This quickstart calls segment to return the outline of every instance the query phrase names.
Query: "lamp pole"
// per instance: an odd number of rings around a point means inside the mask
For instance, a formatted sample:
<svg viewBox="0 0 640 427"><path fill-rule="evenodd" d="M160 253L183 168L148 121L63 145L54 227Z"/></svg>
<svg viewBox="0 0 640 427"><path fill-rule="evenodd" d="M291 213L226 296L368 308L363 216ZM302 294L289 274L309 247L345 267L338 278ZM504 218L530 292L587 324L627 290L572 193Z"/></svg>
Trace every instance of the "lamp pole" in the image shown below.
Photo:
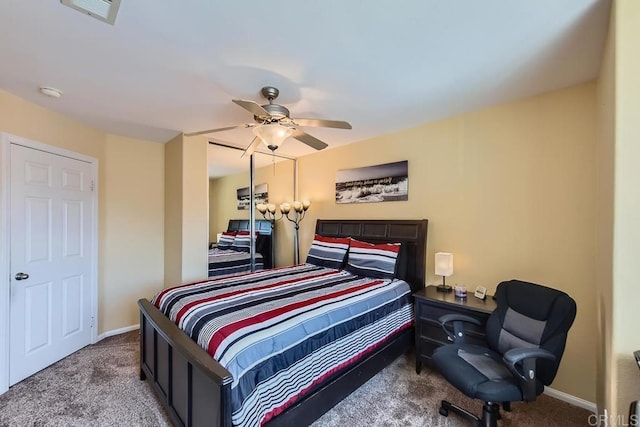
<svg viewBox="0 0 640 427"><path fill-rule="evenodd" d="M303 220L310 205L309 201L300 202L298 201L294 201L292 206L288 203L281 204L280 208L282 212L288 220L294 223L295 232L294 237L294 262L297 266L300 262L299 257L299 223ZM290 211L293 206L293 212Z"/></svg>
<svg viewBox="0 0 640 427"><path fill-rule="evenodd" d="M250 213L250 233L249 237L250 245L250 266L251 272L254 272L255 270L256 241L254 237L255 235L255 210L254 203L255 197L254 190L254 183L255 179L254 174L254 156L252 153L250 156L250 203L249 207Z"/></svg>

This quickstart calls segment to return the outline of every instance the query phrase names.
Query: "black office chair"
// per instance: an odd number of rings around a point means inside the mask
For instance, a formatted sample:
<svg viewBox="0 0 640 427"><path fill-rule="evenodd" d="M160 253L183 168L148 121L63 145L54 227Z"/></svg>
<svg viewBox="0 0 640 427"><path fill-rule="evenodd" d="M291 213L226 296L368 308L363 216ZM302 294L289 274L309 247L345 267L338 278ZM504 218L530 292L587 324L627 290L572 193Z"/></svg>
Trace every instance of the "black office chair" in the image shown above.
<svg viewBox="0 0 640 427"><path fill-rule="evenodd" d="M496 292L497 309L490 315L486 325L487 347L465 343L464 321L480 325L479 320L460 314L447 314L439 319L453 343L439 347L433 353L433 362L445 379L469 397L484 400L482 418L445 400L441 402L439 413L445 417L452 411L471 420L479 427L496 427L500 414L499 404L502 403L505 410L510 411L510 401L533 401L555 377L565 346L568 331L574 321L576 313L576 302L564 292L543 286L517 280L499 283Z"/></svg>

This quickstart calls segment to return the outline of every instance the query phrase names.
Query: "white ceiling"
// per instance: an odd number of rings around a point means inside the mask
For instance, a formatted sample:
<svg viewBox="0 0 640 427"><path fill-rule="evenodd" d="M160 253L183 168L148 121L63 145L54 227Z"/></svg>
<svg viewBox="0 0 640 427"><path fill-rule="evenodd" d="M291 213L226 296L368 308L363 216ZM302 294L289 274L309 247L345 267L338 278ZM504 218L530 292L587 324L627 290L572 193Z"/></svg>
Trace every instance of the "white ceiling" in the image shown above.
<svg viewBox="0 0 640 427"><path fill-rule="evenodd" d="M187 1L123 0L114 26L106 24L52 0L7 0L0 2L0 89L109 132L163 143L180 133L252 122L251 114L230 101L237 98L266 103L259 93L262 86L271 85L281 89L277 102L289 108L293 117L345 120L354 125L352 130L305 128L307 132L329 144L329 149L469 111L592 80L598 75L611 0L509 0L303 1L281 0L276 2L191 0ZM238 146L246 146L253 138L250 130L242 129L210 135ZM315 151L291 138L277 151L298 157ZM235 156L213 161L210 169L217 174L233 171ZM55 87L65 92L61 99L46 98L37 91L42 85ZM246 171L246 160L238 164Z"/></svg>

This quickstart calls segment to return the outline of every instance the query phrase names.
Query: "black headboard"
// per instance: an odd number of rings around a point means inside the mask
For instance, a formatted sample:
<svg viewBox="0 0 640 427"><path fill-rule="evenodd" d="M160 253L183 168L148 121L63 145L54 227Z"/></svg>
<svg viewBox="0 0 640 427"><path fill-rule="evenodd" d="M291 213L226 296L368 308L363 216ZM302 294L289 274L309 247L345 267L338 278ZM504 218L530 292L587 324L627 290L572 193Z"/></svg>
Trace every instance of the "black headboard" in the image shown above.
<svg viewBox="0 0 640 427"><path fill-rule="evenodd" d="M274 253L274 235L271 221L264 219L255 219L255 231L259 233L258 237L256 240L256 251L263 255L264 267L266 269L273 268L275 264ZM250 219L230 219L228 225L227 231L250 231Z"/></svg>
<svg viewBox="0 0 640 427"><path fill-rule="evenodd" d="M318 219L316 223L316 234L333 237L352 237L356 239L373 243L402 243L403 249L407 258L407 266L405 277L398 277L409 283L414 292L425 287L426 275L426 248L428 219L416 220L326 220Z"/></svg>

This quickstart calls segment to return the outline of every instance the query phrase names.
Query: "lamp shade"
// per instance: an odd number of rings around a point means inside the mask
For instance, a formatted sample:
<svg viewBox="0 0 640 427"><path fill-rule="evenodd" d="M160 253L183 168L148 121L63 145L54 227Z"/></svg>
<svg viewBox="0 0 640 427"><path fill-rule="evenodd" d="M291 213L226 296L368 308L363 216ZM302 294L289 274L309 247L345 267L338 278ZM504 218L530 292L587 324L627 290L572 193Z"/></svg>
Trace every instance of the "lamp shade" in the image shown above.
<svg viewBox="0 0 640 427"><path fill-rule="evenodd" d="M284 141L286 139L292 135L293 130L277 123L273 123L271 124L264 124L253 127L253 133L271 150L277 149Z"/></svg>
<svg viewBox="0 0 640 427"><path fill-rule="evenodd" d="M453 255L450 253L443 252L439 252L435 254L435 274L441 276L447 277L453 275Z"/></svg>

